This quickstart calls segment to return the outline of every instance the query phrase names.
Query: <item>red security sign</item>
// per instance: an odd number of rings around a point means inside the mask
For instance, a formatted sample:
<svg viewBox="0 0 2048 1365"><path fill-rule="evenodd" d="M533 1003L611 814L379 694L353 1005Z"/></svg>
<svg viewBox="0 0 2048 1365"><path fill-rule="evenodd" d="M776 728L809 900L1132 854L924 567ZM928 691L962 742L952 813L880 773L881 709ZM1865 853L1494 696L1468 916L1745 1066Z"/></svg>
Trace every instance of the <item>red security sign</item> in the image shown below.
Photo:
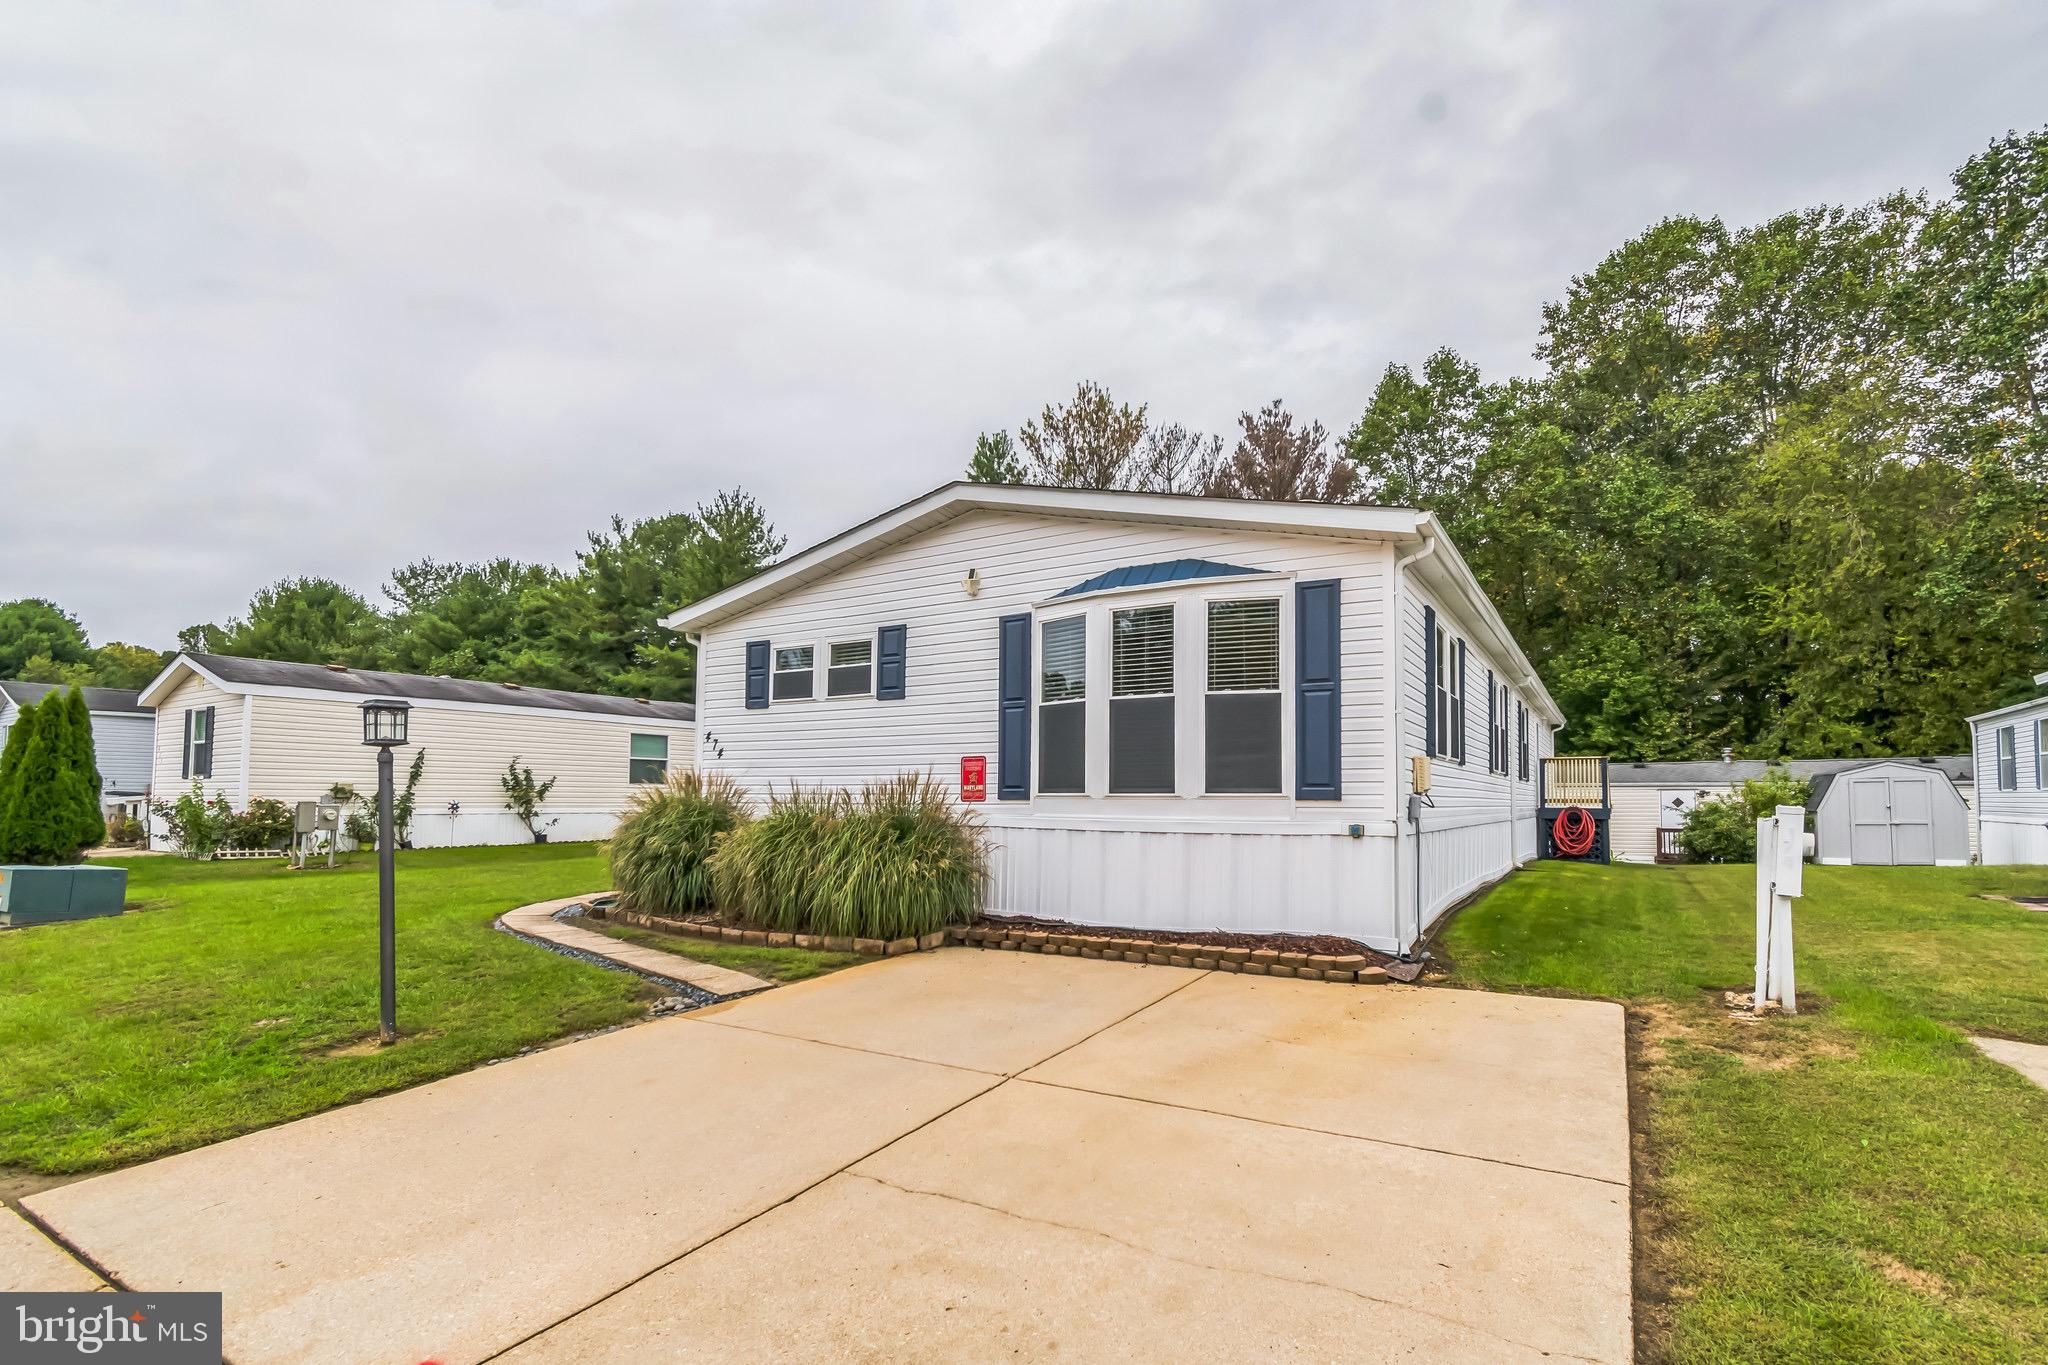
<svg viewBox="0 0 2048 1365"><path fill-rule="evenodd" d="M985 756L963 756L961 760L960 799L966 802L982 802L986 800L987 762Z"/></svg>

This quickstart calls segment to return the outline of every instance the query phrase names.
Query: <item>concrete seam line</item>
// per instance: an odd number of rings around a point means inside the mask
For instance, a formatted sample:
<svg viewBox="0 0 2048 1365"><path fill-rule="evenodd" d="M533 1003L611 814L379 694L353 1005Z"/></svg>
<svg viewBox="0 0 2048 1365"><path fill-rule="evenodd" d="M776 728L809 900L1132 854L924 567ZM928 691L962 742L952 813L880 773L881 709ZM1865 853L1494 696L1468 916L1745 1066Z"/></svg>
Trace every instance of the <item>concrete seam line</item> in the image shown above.
<svg viewBox="0 0 2048 1365"><path fill-rule="evenodd" d="M1014 1079L1035 1068L1046 1064L1167 1000L1212 973L1212 969L1173 969L1194 971L1188 980L1068 1045L1009 1075Z"/></svg>
<svg viewBox="0 0 2048 1365"><path fill-rule="evenodd" d="M66 1238L35 1212L20 1204L13 1204L14 1211L35 1230L113 1289L122 1292L134 1292L131 1287L111 1273L108 1268Z"/></svg>
<svg viewBox="0 0 2048 1365"><path fill-rule="evenodd" d="M1000 1079L1008 1078L1008 1073L862 1047L857 1045L788 1034L713 1017L698 1018L693 1011L679 1016L697 1024L712 1025L753 1033L757 1035L857 1052L861 1054L899 1060Z"/></svg>
<svg viewBox="0 0 2048 1365"><path fill-rule="evenodd" d="M495 1360L635 1286L765 1215L798 1199L837 1175L850 1172L851 1168L921 1131L968 1104L1015 1080L1016 1073L995 1078L994 1083L981 1089L907 1130L858 1155L786 1197L743 1218L582 1306L533 1331L484 1358L484 1362ZM1197 972L1180 985L1031 1065L1041 1065L1172 996L1209 973ZM993 1074L956 1068L982 1077ZM718 1020L703 1020L697 1022L714 1023ZM746 1030L760 1034L764 1030Z"/></svg>
<svg viewBox="0 0 2048 1365"><path fill-rule="evenodd" d="M1244 1122L1275 1127L1353 1141L1388 1146L1439 1155L1460 1160L1470 1160L1605 1185L1615 1189L1632 1190L1632 1183L1588 1174L1390 1139L1337 1131L1274 1119L1260 1118L1199 1106L1124 1094L1075 1084L1020 1075L1012 1078L1022 1084L1035 1085L1197 1113Z"/></svg>
<svg viewBox="0 0 2048 1365"><path fill-rule="evenodd" d="M1324 1289L1431 1319L1528 1350L1572 1360L1599 1362L1599 1358L1544 1348L1417 1305L1375 1295L1322 1280L1290 1276L1262 1270L1216 1264L1177 1255L1121 1237L1107 1231L1021 1213L1011 1209L943 1191L905 1186L868 1173L848 1170L849 1178L864 1180L909 1196L945 1200L1037 1225L1104 1239L1133 1251L1184 1266L1224 1274L1237 1275L1303 1287Z"/></svg>
<svg viewBox="0 0 2048 1365"><path fill-rule="evenodd" d="M903 1132L856 1156L789 1195L717 1231L679 1253L594 1299L483 1358L482 1365L495 1360L628 1290L764 1216L791 1203L840 1174L848 1173L853 1166L874 1156L1009 1082L1006 1078L993 1078L993 1084L987 1085ZM987 1077L991 1073L971 1073Z"/></svg>

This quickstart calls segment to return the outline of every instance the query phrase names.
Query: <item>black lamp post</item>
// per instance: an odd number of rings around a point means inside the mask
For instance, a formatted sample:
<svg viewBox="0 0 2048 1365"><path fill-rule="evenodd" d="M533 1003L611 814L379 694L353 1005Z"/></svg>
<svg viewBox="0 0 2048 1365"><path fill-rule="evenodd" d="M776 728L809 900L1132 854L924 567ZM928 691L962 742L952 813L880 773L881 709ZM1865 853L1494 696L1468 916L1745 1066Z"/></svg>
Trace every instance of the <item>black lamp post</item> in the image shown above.
<svg viewBox="0 0 2048 1365"><path fill-rule="evenodd" d="M395 974L395 860L393 748L407 743L409 703L393 700L375 700L362 704L364 744L377 748L379 808L378 842L380 890L380 1042L387 1045L396 1041Z"/></svg>

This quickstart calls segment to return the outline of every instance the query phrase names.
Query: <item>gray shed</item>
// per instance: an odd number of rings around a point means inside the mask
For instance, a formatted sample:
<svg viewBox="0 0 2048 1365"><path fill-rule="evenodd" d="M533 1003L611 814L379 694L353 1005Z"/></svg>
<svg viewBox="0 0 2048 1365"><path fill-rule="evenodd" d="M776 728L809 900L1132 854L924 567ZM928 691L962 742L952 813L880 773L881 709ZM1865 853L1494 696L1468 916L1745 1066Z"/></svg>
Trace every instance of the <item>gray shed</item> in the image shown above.
<svg viewBox="0 0 2048 1365"><path fill-rule="evenodd" d="M1964 866L1970 862L1968 811L1952 780L1943 771L1910 761L1882 760L1813 779L1817 860L1823 864Z"/></svg>

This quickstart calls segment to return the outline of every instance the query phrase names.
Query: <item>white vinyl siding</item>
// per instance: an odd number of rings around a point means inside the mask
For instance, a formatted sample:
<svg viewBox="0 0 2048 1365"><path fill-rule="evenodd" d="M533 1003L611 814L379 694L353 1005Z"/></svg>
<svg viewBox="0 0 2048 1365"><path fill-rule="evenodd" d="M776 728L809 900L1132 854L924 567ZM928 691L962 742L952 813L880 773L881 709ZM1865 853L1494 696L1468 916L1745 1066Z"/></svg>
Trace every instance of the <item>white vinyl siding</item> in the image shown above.
<svg viewBox="0 0 2048 1365"><path fill-rule="evenodd" d="M248 799L241 785L244 730L242 697L219 689L201 677L189 677L158 705L153 726L153 755L150 786L154 798L171 800L189 788L194 779L184 775L185 714L189 711L212 707L214 715L212 775L200 781L207 796L222 795L239 807ZM360 722L355 731L360 742Z"/></svg>
<svg viewBox="0 0 2048 1365"><path fill-rule="evenodd" d="M1979 856L1990 865L2048 863L2048 789L2021 775L2043 772L2048 763L2043 722L2048 722L2048 696L2022 707L1972 722L1974 792L1969 793Z"/></svg>
<svg viewBox="0 0 2048 1365"><path fill-rule="evenodd" d="M1105 604L1132 605L1113 596L1074 601L1069 610L1051 600L1061 591L1116 566L1196 558L1289 574L1293 580L1340 579L1342 667L1341 802L1317 803L1312 813L1322 819L1389 819L1384 666L1385 584L1392 551L1380 542L981 510L876 553L702 633L698 721L726 750L716 762L760 795L798 783L853 787L902 771L928 771L956 789L961 756L997 754L996 620L1005 614L1033 613L1033 675L1043 674L1043 623ZM851 620L908 624L907 694L886 708L744 709L744 649L746 640L829 640ZM1205 591L1174 600L1194 612L1206 596L1251 596L1255 589L1166 584ZM1091 668L1099 647L1102 699L1109 686L1106 623L1102 640L1089 646ZM1039 790L1041 725L1034 705L1032 783ZM1106 734L1088 736L1089 760L1106 762ZM971 598L960 584L968 567L978 569L979 593ZM1020 819L991 801L988 818ZM1198 670L1175 681L1200 688L1203 674ZM1201 768L1179 778L1200 788ZM1287 818L1284 808L1265 811L1261 818Z"/></svg>

